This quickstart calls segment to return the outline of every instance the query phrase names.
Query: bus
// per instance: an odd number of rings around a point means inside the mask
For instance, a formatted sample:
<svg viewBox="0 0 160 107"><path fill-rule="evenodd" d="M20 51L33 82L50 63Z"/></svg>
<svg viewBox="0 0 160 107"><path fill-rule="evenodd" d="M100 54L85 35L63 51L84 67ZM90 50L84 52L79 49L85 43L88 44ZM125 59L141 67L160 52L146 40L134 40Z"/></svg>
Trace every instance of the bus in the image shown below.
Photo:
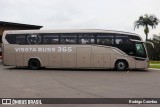
<svg viewBox="0 0 160 107"><path fill-rule="evenodd" d="M119 71L123 71L129 69L147 69L149 60L146 49L145 44L140 36L136 34L127 32L119 31L92 29L62 29L60 30L16 30L4 31L2 38L3 43L2 46L2 61L3 65L13 66L20 67L27 67L33 70L41 69L41 67L64 68L64 69L68 68L73 69L71 68L82 69L115 69Z"/></svg>

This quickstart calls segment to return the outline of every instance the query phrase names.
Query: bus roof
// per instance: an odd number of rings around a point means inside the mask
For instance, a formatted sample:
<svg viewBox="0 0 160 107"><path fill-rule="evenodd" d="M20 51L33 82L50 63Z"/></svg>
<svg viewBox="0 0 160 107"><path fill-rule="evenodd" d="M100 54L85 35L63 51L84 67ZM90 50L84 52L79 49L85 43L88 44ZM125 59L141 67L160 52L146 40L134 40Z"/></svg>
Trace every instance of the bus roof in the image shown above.
<svg viewBox="0 0 160 107"><path fill-rule="evenodd" d="M131 35L140 36L137 34L128 32L120 31L110 30L96 29L57 29L53 30L8 30L4 31L4 35L7 34L20 34L24 33L22 34L35 33L107 33L122 34Z"/></svg>

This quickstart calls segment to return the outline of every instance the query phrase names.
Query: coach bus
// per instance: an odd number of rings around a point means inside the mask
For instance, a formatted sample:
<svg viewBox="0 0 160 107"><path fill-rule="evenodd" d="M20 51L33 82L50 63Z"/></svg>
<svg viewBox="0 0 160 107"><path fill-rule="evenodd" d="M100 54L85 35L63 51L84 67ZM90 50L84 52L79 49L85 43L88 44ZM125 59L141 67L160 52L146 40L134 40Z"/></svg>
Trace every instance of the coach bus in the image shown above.
<svg viewBox="0 0 160 107"><path fill-rule="evenodd" d="M42 67L65 68L89 69L114 69L121 71L128 69L147 69L149 60L148 58L146 48L144 43L140 37L136 34L127 32L104 30L92 29L68 30L18 30L6 31L3 33L2 42L3 40L2 48L3 64L6 65L21 67L28 67L34 70L39 69Z"/></svg>

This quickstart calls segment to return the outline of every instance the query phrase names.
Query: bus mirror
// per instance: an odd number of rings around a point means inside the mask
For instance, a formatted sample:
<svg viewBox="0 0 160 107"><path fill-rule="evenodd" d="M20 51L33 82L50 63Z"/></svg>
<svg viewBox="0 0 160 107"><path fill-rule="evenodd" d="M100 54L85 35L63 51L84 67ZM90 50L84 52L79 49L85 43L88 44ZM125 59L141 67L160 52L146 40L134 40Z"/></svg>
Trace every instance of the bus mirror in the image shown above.
<svg viewBox="0 0 160 107"><path fill-rule="evenodd" d="M145 43L151 44L154 49L154 43L147 41Z"/></svg>
<svg viewBox="0 0 160 107"><path fill-rule="evenodd" d="M130 41L137 42L146 43L147 45L147 43L152 45L153 49L154 48L154 44L152 42L146 41L147 42L137 40L131 39L130 40Z"/></svg>

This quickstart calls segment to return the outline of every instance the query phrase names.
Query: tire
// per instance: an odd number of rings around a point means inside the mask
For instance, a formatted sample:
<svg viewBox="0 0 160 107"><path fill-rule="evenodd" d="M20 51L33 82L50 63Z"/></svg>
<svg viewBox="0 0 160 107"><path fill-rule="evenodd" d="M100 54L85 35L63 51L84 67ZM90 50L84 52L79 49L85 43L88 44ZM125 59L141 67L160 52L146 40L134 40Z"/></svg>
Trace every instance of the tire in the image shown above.
<svg viewBox="0 0 160 107"><path fill-rule="evenodd" d="M116 61L115 65L115 69L118 71L125 71L127 67L127 62L123 60L119 60L117 61Z"/></svg>
<svg viewBox="0 0 160 107"><path fill-rule="evenodd" d="M39 60L37 59L30 59L29 64L28 62L28 67L33 70L37 70L40 69L41 65Z"/></svg>

